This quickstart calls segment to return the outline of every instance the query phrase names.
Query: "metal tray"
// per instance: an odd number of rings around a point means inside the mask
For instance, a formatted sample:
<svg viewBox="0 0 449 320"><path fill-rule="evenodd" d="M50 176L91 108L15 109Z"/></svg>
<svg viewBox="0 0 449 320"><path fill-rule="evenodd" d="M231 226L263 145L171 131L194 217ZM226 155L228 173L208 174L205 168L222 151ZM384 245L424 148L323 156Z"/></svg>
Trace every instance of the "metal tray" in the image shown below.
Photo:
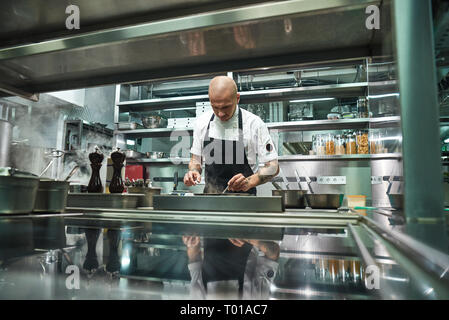
<svg viewBox="0 0 449 320"><path fill-rule="evenodd" d="M137 208L137 205L140 199L146 197L142 194L112 194L90 193L69 193L67 199L67 207L90 208L107 208L126 209L130 209Z"/></svg>
<svg viewBox="0 0 449 320"><path fill-rule="evenodd" d="M204 211L209 212L213 211L230 212L275 212L279 213L285 210L281 196L275 197L238 196L222 196L217 194L206 196L201 195L189 196L167 195L154 195L153 200L153 206L155 210L170 210L193 211Z"/></svg>

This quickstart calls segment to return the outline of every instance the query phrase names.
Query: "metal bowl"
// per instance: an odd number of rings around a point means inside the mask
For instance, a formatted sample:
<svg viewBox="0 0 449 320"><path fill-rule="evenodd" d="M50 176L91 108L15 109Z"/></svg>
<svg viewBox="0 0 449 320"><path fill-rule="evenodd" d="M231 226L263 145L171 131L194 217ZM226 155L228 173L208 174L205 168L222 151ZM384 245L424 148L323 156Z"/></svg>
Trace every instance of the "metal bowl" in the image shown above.
<svg viewBox="0 0 449 320"><path fill-rule="evenodd" d="M313 209L336 209L340 207L344 196L343 194L305 194L305 196L308 206L312 208Z"/></svg>
<svg viewBox="0 0 449 320"><path fill-rule="evenodd" d="M403 198L403 194L388 194L389 198L391 207L395 209L403 209L403 204L404 200Z"/></svg>
<svg viewBox="0 0 449 320"><path fill-rule="evenodd" d="M138 159L143 158L144 155L142 153L132 150L128 150L124 151L124 152L127 159Z"/></svg>
<svg viewBox="0 0 449 320"><path fill-rule="evenodd" d="M282 197L285 208L297 208L301 209L305 208L305 199L304 195L309 191L299 190L272 190L272 196L280 196Z"/></svg>

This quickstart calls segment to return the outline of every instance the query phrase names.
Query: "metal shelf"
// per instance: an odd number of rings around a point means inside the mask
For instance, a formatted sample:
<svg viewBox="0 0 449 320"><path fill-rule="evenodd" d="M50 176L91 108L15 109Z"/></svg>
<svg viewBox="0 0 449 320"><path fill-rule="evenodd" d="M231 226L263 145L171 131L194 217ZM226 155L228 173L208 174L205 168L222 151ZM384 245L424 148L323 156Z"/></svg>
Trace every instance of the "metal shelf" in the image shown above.
<svg viewBox="0 0 449 320"><path fill-rule="evenodd" d="M193 128L158 128L156 129L147 129L125 130L118 130L114 131L114 134L122 134L129 138L143 138L164 137L169 137L172 133L176 132L179 136L186 135L193 135Z"/></svg>
<svg viewBox="0 0 449 320"><path fill-rule="evenodd" d="M398 126L400 122L400 116L392 116L394 117L350 119L328 120L294 121L271 123L267 123L268 129L276 129L282 131L297 131L326 130L362 129L365 128L381 128ZM164 137L168 137L175 132L179 135L193 135L193 128L159 128L155 129L118 130L113 133L115 134L122 134L129 138L141 138Z"/></svg>
<svg viewBox="0 0 449 320"><path fill-rule="evenodd" d="M364 96L368 83L366 82L358 83L335 84L327 85L275 89L251 91L240 91L240 104L244 104L256 102L261 102L276 101L280 99L291 99L304 97L309 98L315 98L327 95L334 97L347 97ZM208 95L196 95L194 96L189 96L129 101L120 102L117 105L122 112L137 111L146 111L178 108L185 105L202 101L209 101Z"/></svg>
<svg viewBox="0 0 449 320"><path fill-rule="evenodd" d="M400 120L400 116L392 116L394 117L371 118L346 119L330 120L321 120L299 121L282 122L272 123L267 123L268 129L276 129L282 131L307 130L329 130L350 129L377 128L391 127L399 125Z"/></svg>
<svg viewBox="0 0 449 320"><path fill-rule="evenodd" d="M177 164L181 163L183 164L187 164L191 161L190 160L189 158L164 158L156 159L142 158L140 159L128 159L126 160L127 164L134 163L172 163Z"/></svg>
<svg viewBox="0 0 449 320"><path fill-rule="evenodd" d="M402 159L402 153L386 153L384 154L365 154L343 155L328 155L324 156L314 155L296 155L280 156L277 161L346 161L365 160L369 161L370 160L395 159Z"/></svg>

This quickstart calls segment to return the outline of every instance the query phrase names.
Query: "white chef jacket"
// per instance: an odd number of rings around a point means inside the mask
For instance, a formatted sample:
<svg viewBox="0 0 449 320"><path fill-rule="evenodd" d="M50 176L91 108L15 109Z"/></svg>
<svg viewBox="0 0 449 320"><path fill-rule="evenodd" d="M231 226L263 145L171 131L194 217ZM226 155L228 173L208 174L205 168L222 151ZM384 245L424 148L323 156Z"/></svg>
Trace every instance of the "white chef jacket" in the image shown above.
<svg viewBox="0 0 449 320"><path fill-rule="evenodd" d="M256 115L246 110L242 109L242 116L243 138L244 146L249 165L255 174L259 170L259 165L277 159L278 155L274 144L265 123ZM209 137L216 139L238 141L238 121L239 107L237 106L232 118L224 122L215 116L213 121L210 122ZM193 135L193 141L191 149L191 153L195 155L204 157L203 152L204 139L208 125L214 111L210 111L205 113L196 119Z"/></svg>

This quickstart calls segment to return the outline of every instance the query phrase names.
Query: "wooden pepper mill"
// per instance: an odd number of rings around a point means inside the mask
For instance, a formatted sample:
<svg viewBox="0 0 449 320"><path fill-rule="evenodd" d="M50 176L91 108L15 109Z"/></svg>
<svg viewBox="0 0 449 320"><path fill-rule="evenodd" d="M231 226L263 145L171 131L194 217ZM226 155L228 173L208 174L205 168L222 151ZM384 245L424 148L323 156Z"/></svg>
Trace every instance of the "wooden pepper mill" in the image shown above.
<svg viewBox="0 0 449 320"><path fill-rule="evenodd" d="M120 152L118 147L116 152L111 153L111 159L113 163L113 174L109 188L110 193L122 193L124 190L124 184L121 173L126 157L125 153Z"/></svg>
<svg viewBox="0 0 449 320"><path fill-rule="evenodd" d="M95 151L89 154L89 159L91 162L92 174L87 188L89 193L103 193L103 188L100 177L100 169L102 165L102 162L104 158L103 154L100 151L98 147L95 147Z"/></svg>

